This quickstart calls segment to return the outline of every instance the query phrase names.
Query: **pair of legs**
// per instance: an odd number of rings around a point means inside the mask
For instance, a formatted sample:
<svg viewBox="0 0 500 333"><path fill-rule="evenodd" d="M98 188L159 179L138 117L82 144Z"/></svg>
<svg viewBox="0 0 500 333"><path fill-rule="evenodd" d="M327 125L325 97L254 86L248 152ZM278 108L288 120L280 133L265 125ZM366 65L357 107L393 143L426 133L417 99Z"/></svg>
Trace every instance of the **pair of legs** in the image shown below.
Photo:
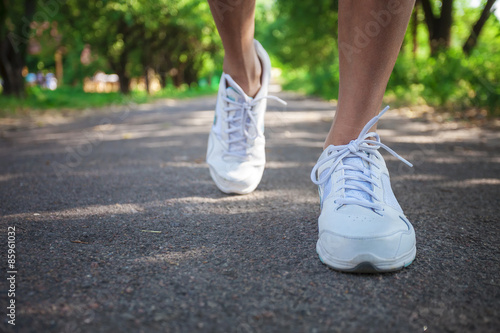
<svg viewBox="0 0 500 333"><path fill-rule="evenodd" d="M321 213L318 219L318 239L316 250L322 262L335 269L352 272L382 272L398 270L411 264L417 252L414 228L404 214L391 189L389 173L379 149L383 148L406 164L411 164L381 142L378 134L374 132L375 125L387 109L379 113L384 92L400 48L414 3L414 0L339 0L339 37L340 83L337 111L324 145L324 149L311 173L311 181L319 187ZM255 0L209 0L213 15L225 48L224 73L221 78L214 119L207 146L207 162L213 180L220 190L226 193L246 194L252 192L260 183L265 167L264 117L267 99L282 100L267 94L271 66L269 58L263 47L254 38L254 22Z"/></svg>
<svg viewBox="0 0 500 333"><path fill-rule="evenodd" d="M339 26L338 31L340 70L340 81L337 112L324 144L324 149L330 145L343 145L356 138L365 124L379 112L386 86L398 55L414 4L414 0L365 0L361 1L351 0L339 0ZM225 73L229 74L249 96L255 96L260 88L261 65L254 48L254 28L255 0L208 0L225 50L225 55L223 67Z"/></svg>

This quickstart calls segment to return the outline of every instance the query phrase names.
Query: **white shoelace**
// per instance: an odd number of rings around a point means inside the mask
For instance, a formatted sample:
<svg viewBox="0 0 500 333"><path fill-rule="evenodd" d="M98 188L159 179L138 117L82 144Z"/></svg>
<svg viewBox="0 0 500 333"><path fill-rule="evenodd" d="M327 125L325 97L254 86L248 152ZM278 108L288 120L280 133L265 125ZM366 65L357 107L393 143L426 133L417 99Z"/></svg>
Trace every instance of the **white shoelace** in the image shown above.
<svg viewBox="0 0 500 333"><path fill-rule="evenodd" d="M354 157L358 157L379 169L380 165L376 160L371 158L369 154L374 152L380 148L383 148L391 154L412 168L412 164L400 156L394 151L387 146L381 143L379 135L374 132L368 133L369 129L374 125L389 108L387 105L378 115L373 118L364 126L357 139L353 140L348 145L332 146L328 147L327 157L317 163L313 168L311 174L311 181L317 185L321 185L328 181L340 162L345 158ZM361 171L349 173L345 172L339 181L343 183L344 190L352 190L362 191L372 198L372 202L358 197L349 196L347 191L345 197L336 200L337 205L358 205L376 210L381 210L381 204L377 204L383 200L369 187L361 184L364 182L370 184L374 187L378 187L375 179L372 179L373 171L365 167L360 167L344 164L341 168L348 170ZM321 175L317 175L319 168L329 162L334 161L326 173L323 171ZM374 140L369 139L374 137Z"/></svg>
<svg viewBox="0 0 500 333"><path fill-rule="evenodd" d="M257 123L257 113L252 110L262 99L273 99L284 105L288 104L281 99L275 96L268 95L255 98L251 98L246 95L238 84L232 79L230 75L225 74L224 78L229 84L229 86L236 90L244 100L243 102L233 100L224 95L223 99L231 106L223 108L225 112L229 113L233 111L241 111L225 118L228 125L226 132L228 135L228 150L223 154L238 157L246 157L246 150L252 146L247 142L250 141L255 140L258 136L263 134Z"/></svg>

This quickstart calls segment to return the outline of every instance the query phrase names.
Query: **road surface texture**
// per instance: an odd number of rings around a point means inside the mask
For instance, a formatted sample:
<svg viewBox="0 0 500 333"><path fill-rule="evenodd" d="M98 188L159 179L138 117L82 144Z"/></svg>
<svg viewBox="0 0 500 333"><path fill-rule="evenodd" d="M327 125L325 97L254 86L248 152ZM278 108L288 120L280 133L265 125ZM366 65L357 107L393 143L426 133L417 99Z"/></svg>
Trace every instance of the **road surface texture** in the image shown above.
<svg viewBox="0 0 500 333"><path fill-rule="evenodd" d="M214 96L185 100L165 100L152 104L89 112L82 116L39 120L24 126L3 125L0 137L0 203L2 240L1 331L15 332L6 315L8 302L7 229L15 226L16 332L442 332L498 332L500 328L500 133L452 122L441 124L412 116L409 110L391 110L380 120L379 131L382 141L416 165L412 170L385 152L396 196L416 230L418 253L413 265L397 273L370 275L338 273L321 264L315 252L319 206L317 190L308 177L318 157L335 108L327 102L282 92L279 96L289 102L286 109L272 102L267 116L267 167L257 192L243 196L222 194L213 184L204 160L215 100Z"/></svg>

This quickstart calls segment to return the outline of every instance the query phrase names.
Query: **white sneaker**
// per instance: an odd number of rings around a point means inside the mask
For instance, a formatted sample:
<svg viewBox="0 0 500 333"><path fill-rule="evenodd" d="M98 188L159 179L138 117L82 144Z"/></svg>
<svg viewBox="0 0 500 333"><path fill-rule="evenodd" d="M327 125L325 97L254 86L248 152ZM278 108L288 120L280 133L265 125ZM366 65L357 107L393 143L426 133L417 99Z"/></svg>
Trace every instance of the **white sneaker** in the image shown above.
<svg viewBox="0 0 500 333"><path fill-rule="evenodd" d="M378 149L382 147L408 165L413 166L381 142L377 133L367 133L386 111L387 106L380 114L367 123L357 138L346 145L326 147L311 173L311 180L318 185L321 203L321 213L319 219L319 238L316 249L321 261L325 264L337 270L355 272L382 272L398 270L411 264L416 254L416 243L414 229L404 214L391 189L389 175L385 162Z"/></svg>
<svg viewBox="0 0 500 333"><path fill-rule="evenodd" d="M214 122L208 139L207 160L212 178L220 190L226 193L246 194L252 192L257 187L261 180L265 165L264 117L266 109L266 99L270 98L286 104L283 100L276 97L267 95L271 71L271 65L269 57L259 42L254 41L255 48L262 65L261 88L255 98L248 97L236 82L227 74L223 73L220 82L215 112Z"/></svg>

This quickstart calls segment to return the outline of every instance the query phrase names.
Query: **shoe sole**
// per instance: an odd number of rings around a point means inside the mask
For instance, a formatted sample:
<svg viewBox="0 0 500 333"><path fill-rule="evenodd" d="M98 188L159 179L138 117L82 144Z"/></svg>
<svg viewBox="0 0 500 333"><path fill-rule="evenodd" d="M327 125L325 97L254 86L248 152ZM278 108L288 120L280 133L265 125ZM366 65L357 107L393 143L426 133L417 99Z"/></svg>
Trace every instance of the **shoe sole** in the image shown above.
<svg viewBox="0 0 500 333"><path fill-rule="evenodd" d="M229 185L224 185L219 178L216 173L211 166L209 166L210 174L214 182L219 189L221 191L227 194L238 194L243 195L248 194L252 192L256 189L260 182L262 177L262 175L257 179L259 180L252 182L254 183L250 185L242 188L237 186L233 184ZM227 182L229 181L225 180L223 180Z"/></svg>
<svg viewBox="0 0 500 333"><path fill-rule="evenodd" d="M408 252L397 258L391 259L384 259L369 253L360 254L351 260L343 260L335 258L327 254L318 240L316 248L319 258L323 264L335 270L344 272L355 273L381 273L397 271L409 266L415 258L416 254L416 245Z"/></svg>

